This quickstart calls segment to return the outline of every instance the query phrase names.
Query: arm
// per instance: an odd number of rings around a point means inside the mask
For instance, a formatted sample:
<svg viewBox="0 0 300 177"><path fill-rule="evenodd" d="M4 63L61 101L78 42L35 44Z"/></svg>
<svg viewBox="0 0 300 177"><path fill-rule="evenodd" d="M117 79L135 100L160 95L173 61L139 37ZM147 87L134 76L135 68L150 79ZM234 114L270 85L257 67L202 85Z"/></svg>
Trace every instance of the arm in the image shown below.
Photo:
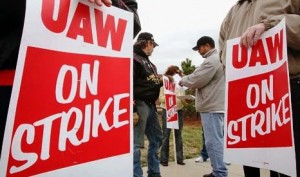
<svg viewBox="0 0 300 177"><path fill-rule="evenodd" d="M206 59L201 65L200 67L196 68L196 69L192 74L185 76L180 80L179 84L190 88L201 88L207 85L211 80L215 74L216 70L212 63L207 61L210 59Z"/></svg>
<svg viewBox="0 0 300 177"><path fill-rule="evenodd" d="M220 27L219 40L219 52L220 50L219 55L221 60L224 66L226 64L225 61L226 44L226 40L228 40L228 37L226 36L228 29L228 27L232 18L233 10L235 6L233 6L228 13L224 19Z"/></svg>
<svg viewBox="0 0 300 177"><path fill-rule="evenodd" d="M138 5L136 1L137 0L89 0L89 2L94 3L100 6L104 5L108 7L109 7L112 5L119 8L132 12L134 15L134 38L141 30L141 26L138 13L137 11Z"/></svg>
<svg viewBox="0 0 300 177"><path fill-rule="evenodd" d="M300 51L300 27L300 1L294 2L298 4L298 6L297 4L298 9L294 9L295 12L292 12L288 14L284 14L275 16L270 16L262 21L266 29L264 30L267 30L273 27L279 23L284 16L286 18L286 22L287 42L287 46L292 49L298 51ZM292 7L289 8L292 9Z"/></svg>
<svg viewBox="0 0 300 177"><path fill-rule="evenodd" d="M226 63L225 59L224 55L225 57L226 47L225 43L226 41L227 22L226 19L228 18L225 18L222 24L221 23L219 38L219 56L221 60L221 61L223 64L224 66Z"/></svg>
<svg viewBox="0 0 300 177"><path fill-rule="evenodd" d="M248 28L242 36L241 40L241 44L247 47L249 47L255 44L263 32L266 31L275 26L285 17L286 19L287 42L287 46L292 49L296 51L300 51L300 35L299 37L300 31L300 1L291 1L293 2L288 3L286 7L284 9L286 13L287 14L274 15L270 15L264 19L262 19L261 23L258 24Z"/></svg>
<svg viewBox="0 0 300 177"><path fill-rule="evenodd" d="M132 12L134 16L134 38L141 30L141 25L138 13L138 2L137 4L136 0L112 0L112 5L116 7L118 7L125 10Z"/></svg>

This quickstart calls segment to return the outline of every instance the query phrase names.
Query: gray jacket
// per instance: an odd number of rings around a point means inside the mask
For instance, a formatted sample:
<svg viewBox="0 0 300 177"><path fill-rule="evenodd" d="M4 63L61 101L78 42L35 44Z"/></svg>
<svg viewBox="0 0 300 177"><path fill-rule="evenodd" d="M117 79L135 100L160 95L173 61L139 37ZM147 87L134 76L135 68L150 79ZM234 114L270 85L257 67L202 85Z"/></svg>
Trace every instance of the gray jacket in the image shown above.
<svg viewBox="0 0 300 177"><path fill-rule="evenodd" d="M250 2L245 2L240 5L238 3L231 8L224 20L221 26L220 31L219 43L222 61L225 66L226 52L226 41L233 38L240 37L249 27L260 23L261 21L265 26L265 31L273 27L279 23L284 16L286 19L287 45L288 59L288 63L290 78L300 77L300 10L300 0L253 0Z"/></svg>
<svg viewBox="0 0 300 177"><path fill-rule="evenodd" d="M197 111L202 112L217 112L224 111L225 97L225 75L222 63L220 61L218 53L216 49L212 49L206 53L203 57L205 58L204 62L198 67L196 68L194 72L189 75L183 77L181 81L182 84L190 88L196 89L196 99L195 103Z"/></svg>

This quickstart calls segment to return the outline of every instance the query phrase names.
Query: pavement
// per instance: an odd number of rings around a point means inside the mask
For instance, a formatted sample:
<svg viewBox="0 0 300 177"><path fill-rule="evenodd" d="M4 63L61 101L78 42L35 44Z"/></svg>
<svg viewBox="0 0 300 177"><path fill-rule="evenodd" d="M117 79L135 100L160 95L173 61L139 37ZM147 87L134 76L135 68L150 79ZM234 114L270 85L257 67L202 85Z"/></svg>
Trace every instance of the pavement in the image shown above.
<svg viewBox="0 0 300 177"><path fill-rule="evenodd" d="M196 163L195 160L196 156L194 159L188 159L184 160L185 164L186 165L180 165L176 164L173 162L169 162L169 166L164 166L160 165L161 175L163 177L201 177L205 174L207 174L211 173L212 169L210 164L210 160L202 163ZM244 177L242 165L234 164L229 164L231 165L227 165L228 173L228 177ZM269 177L270 175L269 170L266 170L262 169L261 172L261 177ZM143 167L144 175L146 177L147 175L147 167Z"/></svg>

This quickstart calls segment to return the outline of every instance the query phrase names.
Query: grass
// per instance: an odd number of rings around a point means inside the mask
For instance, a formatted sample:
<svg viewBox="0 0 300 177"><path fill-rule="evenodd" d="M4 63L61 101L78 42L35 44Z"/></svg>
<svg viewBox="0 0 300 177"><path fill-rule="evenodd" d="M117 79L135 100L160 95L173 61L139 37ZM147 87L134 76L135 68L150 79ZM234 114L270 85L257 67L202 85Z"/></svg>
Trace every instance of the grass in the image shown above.
<svg viewBox="0 0 300 177"><path fill-rule="evenodd" d="M190 159L199 156L199 155L202 145L201 131L202 133L200 118L190 118L188 117L184 119L184 124L182 133L183 145L183 151L184 159ZM146 137L145 138L145 147L142 151L142 162L143 166L147 166L147 151L148 141ZM170 147L169 152L170 156L169 161L170 162L174 161L174 150L173 139L173 135L171 132L170 139ZM160 158L160 154L158 154L159 156Z"/></svg>

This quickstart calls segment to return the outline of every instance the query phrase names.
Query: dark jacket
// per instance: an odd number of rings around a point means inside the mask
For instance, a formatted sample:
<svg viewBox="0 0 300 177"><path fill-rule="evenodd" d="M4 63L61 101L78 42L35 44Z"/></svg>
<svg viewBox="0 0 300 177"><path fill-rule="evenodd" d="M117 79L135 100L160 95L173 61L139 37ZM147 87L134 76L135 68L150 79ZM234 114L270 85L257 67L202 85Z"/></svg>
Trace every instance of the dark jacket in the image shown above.
<svg viewBox="0 0 300 177"><path fill-rule="evenodd" d="M136 0L112 0L112 5L116 7L118 7L125 10L132 12L134 16L134 38L141 30L141 26L138 13L137 11L138 7Z"/></svg>
<svg viewBox="0 0 300 177"><path fill-rule="evenodd" d="M136 47L134 47L134 57L133 55L134 63L134 69L133 73L134 79L134 90L133 88L134 96L134 100L138 100L137 99L145 101L147 103L155 104L155 102L158 98L160 90L162 83L160 83L159 78L157 74L157 70L155 65L150 61L148 57L140 48Z"/></svg>
<svg viewBox="0 0 300 177"><path fill-rule="evenodd" d="M1 25L0 32L0 70L9 69L15 69L16 67L17 60L20 43L21 39L24 20L25 14L25 9L26 1L24 0L13 1L11 0L1 0L0 3L0 27Z"/></svg>

